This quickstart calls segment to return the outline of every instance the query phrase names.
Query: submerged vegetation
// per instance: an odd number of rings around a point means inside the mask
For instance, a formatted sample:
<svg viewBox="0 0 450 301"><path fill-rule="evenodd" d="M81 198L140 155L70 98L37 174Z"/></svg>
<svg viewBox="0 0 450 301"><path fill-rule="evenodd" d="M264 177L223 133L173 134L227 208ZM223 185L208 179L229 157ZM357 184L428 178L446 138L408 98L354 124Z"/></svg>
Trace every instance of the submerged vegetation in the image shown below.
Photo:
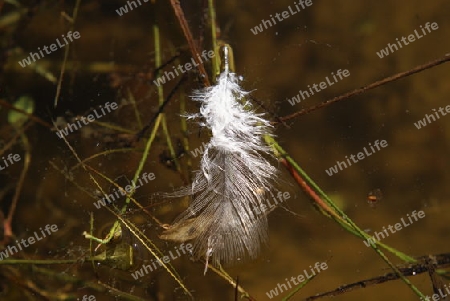
<svg viewBox="0 0 450 301"><path fill-rule="evenodd" d="M270 4L263 8L258 3L200 1L187 4L176 1L77 1L73 3L45 1L0 1L0 29L2 48L0 96L1 131L0 190L0 300L259 300L314 300L331 296L338 300L379 300L393 296L408 300L426 300L435 293L444 301L450 256L447 237L448 187L448 145L450 125L443 114L418 132L415 122L432 109L448 104L448 45L438 40L449 35L450 27L444 22L447 5L443 0L406 13L388 28L382 12L393 11L396 5L382 0L371 11L364 5L323 4L310 1L286 18L281 11L293 3ZM407 30L417 15L421 25L425 19L439 23L438 30L380 60L375 51ZM365 156L360 157L362 147L373 141L390 141ZM285 18L263 29L264 18L276 12ZM338 81L332 70L348 71ZM411 223L396 226L405 215ZM330 72L336 81L322 81ZM231 127L221 127L232 119Z"/></svg>

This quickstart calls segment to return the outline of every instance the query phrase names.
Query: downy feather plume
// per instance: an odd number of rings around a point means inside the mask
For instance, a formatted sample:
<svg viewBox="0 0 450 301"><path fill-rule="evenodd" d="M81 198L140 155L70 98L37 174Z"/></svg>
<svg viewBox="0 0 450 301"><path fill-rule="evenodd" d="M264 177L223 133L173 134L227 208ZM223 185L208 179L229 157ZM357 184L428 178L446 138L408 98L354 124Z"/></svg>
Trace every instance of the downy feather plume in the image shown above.
<svg viewBox="0 0 450 301"><path fill-rule="evenodd" d="M270 156L270 148L263 142L263 135L271 133L272 125L261 115L252 110L252 105L246 98L247 92L243 91L239 85L239 79L236 74L229 72L227 62L224 70L220 75L215 85L194 92L193 100L201 102L200 114L188 115L188 119L197 118L202 120L201 125L211 130L212 137L205 147L199 170L196 173L192 184L166 196L177 197L192 195L193 199L189 206L160 237L164 239L181 241L193 240L192 254L195 259L204 258L217 265L218 263L231 264L249 257L253 259L258 255L261 245L267 242L267 218L265 212L267 205L267 192L272 191L272 184L277 170L265 157Z"/></svg>

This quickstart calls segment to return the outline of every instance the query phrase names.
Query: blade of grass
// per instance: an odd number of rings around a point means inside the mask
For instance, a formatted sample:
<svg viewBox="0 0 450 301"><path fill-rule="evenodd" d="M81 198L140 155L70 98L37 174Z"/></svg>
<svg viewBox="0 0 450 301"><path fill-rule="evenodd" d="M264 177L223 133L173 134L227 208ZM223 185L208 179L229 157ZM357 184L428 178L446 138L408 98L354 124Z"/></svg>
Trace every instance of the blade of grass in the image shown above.
<svg viewBox="0 0 450 301"><path fill-rule="evenodd" d="M119 213L124 214L130 202L130 198L134 192L137 181L140 175L144 165L147 160L148 154L151 146L156 136L157 131L161 122L162 116L163 115L159 114L155 122L155 124L149 138L146 143L145 148L137 169L136 170L132 183L132 189L130 195L126 197L125 203ZM106 239L101 239L94 237L90 236L89 234L85 233L85 237L88 239L93 239L101 244L105 244L109 242L121 225L117 220L105 238ZM87 169L86 165L81 162L77 155L78 160L82 164L84 169ZM94 180L98 187L101 191L100 185ZM91 173L88 174L92 177Z"/></svg>

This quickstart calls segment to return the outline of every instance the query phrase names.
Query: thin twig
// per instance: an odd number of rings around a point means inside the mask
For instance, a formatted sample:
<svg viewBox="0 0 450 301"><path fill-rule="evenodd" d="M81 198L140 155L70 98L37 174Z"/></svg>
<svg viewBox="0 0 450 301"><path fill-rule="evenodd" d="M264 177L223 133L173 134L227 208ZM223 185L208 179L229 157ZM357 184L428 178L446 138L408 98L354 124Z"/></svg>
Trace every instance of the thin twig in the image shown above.
<svg viewBox="0 0 450 301"><path fill-rule="evenodd" d="M289 115L280 118L280 121L274 121L271 123L276 124L281 121L283 122L309 113L330 105L339 101L347 99L353 96L361 94L367 91L391 82L407 77L411 75L450 61L450 52L443 57L427 63L416 67L408 71L399 73L385 78L381 80L374 82L366 86L356 89L352 91L328 100L317 105L306 108Z"/></svg>
<svg viewBox="0 0 450 301"><path fill-rule="evenodd" d="M12 222L13 218L19 199L20 194L22 190L25 179L30 165L31 159L31 147L27 137L23 131L25 129L18 129L18 131L21 131L21 139L25 150L24 165L17 183L15 191L8 214L7 218L3 221L4 227L4 236L5 236L4 240L6 241L13 236L12 229Z"/></svg>
<svg viewBox="0 0 450 301"><path fill-rule="evenodd" d="M205 86L210 86L210 84L207 73L204 67L203 63L199 58L199 54L193 38L192 34L190 30L179 1L177 0L170 0L172 6L174 10L176 16L179 22L186 39L189 45L191 51L192 57L197 65L202 79Z"/></svg>
<svg viewBox="0 0 450 301"><path fill-rule="evenodd" d="M326 292L314 295L307 298L306 297L306 301L312 301L320 298L327 297L334 297L348 292L367 287L367 286L379 284L394 280L398 280L400 276L392 272L384 275L371 278L352 283L351 284L343 285L331 291ZM413 276L424 273L430 272L430 267L429 262L431 257L435 258L435 263L430 266L434 267L444 267L450 265L450 253L441 254L430 256L422 256L417 258L419 263L411 265L405 268L400 266L398 269L402 274L404 276Z"/></svg>

